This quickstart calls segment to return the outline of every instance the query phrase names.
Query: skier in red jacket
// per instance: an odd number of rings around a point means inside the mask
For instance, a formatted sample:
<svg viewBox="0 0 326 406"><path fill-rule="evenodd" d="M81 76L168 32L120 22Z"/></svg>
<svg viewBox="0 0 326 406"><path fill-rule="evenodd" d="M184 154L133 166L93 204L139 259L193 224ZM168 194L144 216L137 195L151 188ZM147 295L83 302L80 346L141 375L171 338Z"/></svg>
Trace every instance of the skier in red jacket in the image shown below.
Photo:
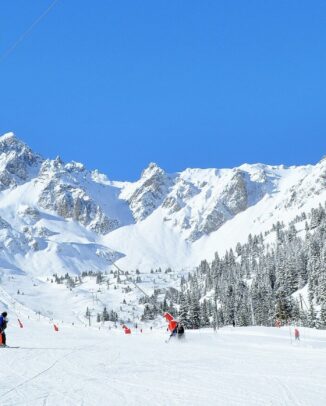
<svg viewBox="0 0 326 406"><path fill-rule="evenodd" d="M295 341L296 340L300 341L300 334L298 329L296 328L295 327L294 333L295 337Z"/></svg>

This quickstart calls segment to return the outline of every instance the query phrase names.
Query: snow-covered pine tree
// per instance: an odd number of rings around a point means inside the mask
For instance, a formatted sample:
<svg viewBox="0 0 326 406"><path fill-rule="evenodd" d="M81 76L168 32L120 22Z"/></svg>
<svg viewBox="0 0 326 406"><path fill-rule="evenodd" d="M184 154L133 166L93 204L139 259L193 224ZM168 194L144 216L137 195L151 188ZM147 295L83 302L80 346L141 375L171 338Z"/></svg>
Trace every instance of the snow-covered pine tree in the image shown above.
<svg viewBox="0 0 326 406"><path fill-rule="evenodd" d="M203 327L208 327L210 324L209 313L208 308L207 301L208 300L204 299L200 306L200 326Z"/></svg>
<svg viewBox="0 0 326 406"><path fill-rule="evenodd" d="M190 304L188 303L187 296L182 292L181 291L179 298L179 309L178 316L179 314L179 319L186 329L187 328L191 328L191 325L189 317L189 308Z"/></svg>
<svg viewBox="0 0 326 406"><path fill-rule="evenodd" d="M200 306L199 302L198 293L196 292L192 292L191 296L189 312L189 318L190 324L192 329L197 329L201 327Z"/></svg>

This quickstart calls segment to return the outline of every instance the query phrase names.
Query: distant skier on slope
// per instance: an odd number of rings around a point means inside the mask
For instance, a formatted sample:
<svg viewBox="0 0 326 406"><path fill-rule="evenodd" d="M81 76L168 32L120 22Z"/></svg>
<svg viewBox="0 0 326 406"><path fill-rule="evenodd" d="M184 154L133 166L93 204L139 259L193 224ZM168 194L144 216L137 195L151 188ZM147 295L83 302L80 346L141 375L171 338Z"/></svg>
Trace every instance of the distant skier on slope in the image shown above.
<svg viewBox="0 0 326 406"><path fill-rule="evenodd" d="M296 327L294 331L295 339L296 341L300 341L300 334L298 329Z"/></svg>
<svg viewBox="0 0 326 406"><path fill-rule="evenodd" d="M7 312L3 312L0 317L0 330L1 340L0 345L5 346L6 346L6 335L4 330L7 328L8 321L7 316Z"/></svg>

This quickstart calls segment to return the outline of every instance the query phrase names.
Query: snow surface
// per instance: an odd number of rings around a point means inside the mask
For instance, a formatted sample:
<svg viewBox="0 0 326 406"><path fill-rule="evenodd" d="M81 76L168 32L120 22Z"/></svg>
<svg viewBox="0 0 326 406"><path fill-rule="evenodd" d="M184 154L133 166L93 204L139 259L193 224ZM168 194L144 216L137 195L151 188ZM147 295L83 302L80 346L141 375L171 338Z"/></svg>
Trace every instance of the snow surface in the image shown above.
<svg viewBox="0 0 326 406"><path fill-rule="evenodd" d="M326 332L301 328L301 343L290 342L289 328L268 328L258 327L238 328L226 327L214 333L211 329L196 331L187 331L185 342L173 339L166 343L168 334L164 328L144 329L143 333L133 328L131 335L124 335L122 329L93 328L68 324L59 324L59 332L54 331L52 323L42 318L39 322L35 318L19 315L25 327L21 330L13 315L7 330L8 344L22 348L1 348L0 391L0 406L38 406L165 405L219 405L260 406L264 405L287 406L324 406L326 397L326 365L324 361L326 353Z"/></svg>

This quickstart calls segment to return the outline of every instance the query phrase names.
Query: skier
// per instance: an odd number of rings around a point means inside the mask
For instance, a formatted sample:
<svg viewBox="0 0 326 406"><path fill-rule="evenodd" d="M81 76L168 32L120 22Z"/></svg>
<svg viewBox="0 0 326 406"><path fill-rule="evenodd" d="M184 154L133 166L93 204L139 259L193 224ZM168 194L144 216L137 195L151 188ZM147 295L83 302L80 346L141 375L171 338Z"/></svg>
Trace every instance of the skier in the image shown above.
<svg viewBox="0 0 326 406"><path fill-rule="evenodd" d="M295 327L294 333L295 337L295 341L296 340L300 341L300 334L298 329L296 328Z"/></svg>
<svg viewBox="0 0 326 406"><path fill-rule="evenodd" d="M178 338L180 339L184 337L185 330L183 325L179 322L178 324L177 331Z"/></svg>
<svg viewBox="0 0 326 406"><path fill-rule="evenodd" d="M176 335L179 339L182 338L183 338L185 330L184 329L183 325L179 322L178 321L175 327L170 336L171 337L176 337Z"/></svg>
<svg viewBox="0 0 326 406"><path fill-rule="evenodd" d="M6 346L6 335L4 330L7 328L8 321L7 316L7 312L3 312L0 317L0 327L1 343L0 343L2 346Z"/></svg>

